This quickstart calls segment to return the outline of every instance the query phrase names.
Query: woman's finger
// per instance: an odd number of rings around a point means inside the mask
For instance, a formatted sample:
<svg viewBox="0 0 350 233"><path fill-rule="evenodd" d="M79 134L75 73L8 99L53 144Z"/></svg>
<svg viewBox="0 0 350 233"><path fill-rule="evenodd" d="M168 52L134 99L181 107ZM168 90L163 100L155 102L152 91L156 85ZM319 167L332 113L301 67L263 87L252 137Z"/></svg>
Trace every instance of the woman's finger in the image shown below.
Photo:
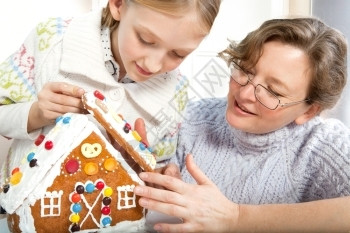
<svg viewBox="0 0 350 233"><path fill-rule="evenodd" d="M200 169L194 162L192 154L188 154L186 157L186 165L187 169L193 178L196 180L197 184L202 185L208 184L212 185L213 183Z"/></svg>

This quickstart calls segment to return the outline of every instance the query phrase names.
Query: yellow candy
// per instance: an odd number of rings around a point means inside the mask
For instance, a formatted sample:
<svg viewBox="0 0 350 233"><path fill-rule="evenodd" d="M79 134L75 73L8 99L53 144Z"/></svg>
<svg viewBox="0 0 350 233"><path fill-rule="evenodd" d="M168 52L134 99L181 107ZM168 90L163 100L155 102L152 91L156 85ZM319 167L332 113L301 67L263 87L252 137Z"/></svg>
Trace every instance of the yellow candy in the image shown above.
<svg viewBox="0 0 350 233"><path fill-rule="evenodd" d="M115 159L113 158L109 158L105 160L104 164L104 168L108 171L112 171L116 169L117 165L117 163Z"/></svg>
<svg viewBox="0 0 350 233"><path fill-rule="evenodd" d="M23 173L19 171L15 173L11 176L10 181L11 184L14 185L18 184L20 182L23 175Z"/></svg>
<svg viewBox="0 0 350 233"><path fill-rule="evenodd" d="M109 197L113 194L113 192L112 188L109 187L105 189L104 192L104 196Z"/></svg>
<svg viewBox="0 0 350 233"><path fill-rule="evenodd" d="M132 134L137 141L141 141L141 137L138 133L138 132L134 130L133 129Z"/></svg>
<svg viewBox="0 0 350 233"><path fill-rule="evenodd" d="M74 223L78 223L80 219L80 216L77 214L71 214L70 219L71 222Z"/></svg>

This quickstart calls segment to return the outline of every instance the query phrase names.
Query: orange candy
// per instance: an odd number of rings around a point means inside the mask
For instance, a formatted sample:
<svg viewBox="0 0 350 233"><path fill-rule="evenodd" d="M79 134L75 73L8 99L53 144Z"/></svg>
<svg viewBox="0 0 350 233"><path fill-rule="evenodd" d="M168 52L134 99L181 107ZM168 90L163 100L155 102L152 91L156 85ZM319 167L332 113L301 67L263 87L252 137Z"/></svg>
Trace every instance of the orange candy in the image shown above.
<svg viewBox="0 0 350 233"><path fill-rule="evenodd" d="M104 164L104 168L108 171L112 171L116 169L117 167L117 163L115 159L113 158L109 158L105 160Z"/></svg>
<svg viewBox="0 0 350 233"><path fill-rule="evenodd" d="M88 175L94 175L98 173L98 165L96 163L90 162L88 163L86 163L84 167L84 172Z"/></svg>

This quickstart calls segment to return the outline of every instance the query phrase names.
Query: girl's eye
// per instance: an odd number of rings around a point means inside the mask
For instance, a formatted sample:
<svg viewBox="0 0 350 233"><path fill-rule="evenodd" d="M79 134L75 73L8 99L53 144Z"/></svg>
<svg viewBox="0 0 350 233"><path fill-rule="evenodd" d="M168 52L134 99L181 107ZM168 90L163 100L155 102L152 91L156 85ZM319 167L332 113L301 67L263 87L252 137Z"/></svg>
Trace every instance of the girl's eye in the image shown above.
<svg viewBox="0 0 350 233"><path fill-rule="evenodd" d="M139 41L143 44L148 45L152 45L155 43L149 42L145 40L138 34L137 36Z"/></svg>
<svg viewBox="0 0 350 233"><path fill-rule="evenodd" d="M174 51L173 50L173 55L180 59L184 59L186 56L179 55L179 54Z"/></svg>

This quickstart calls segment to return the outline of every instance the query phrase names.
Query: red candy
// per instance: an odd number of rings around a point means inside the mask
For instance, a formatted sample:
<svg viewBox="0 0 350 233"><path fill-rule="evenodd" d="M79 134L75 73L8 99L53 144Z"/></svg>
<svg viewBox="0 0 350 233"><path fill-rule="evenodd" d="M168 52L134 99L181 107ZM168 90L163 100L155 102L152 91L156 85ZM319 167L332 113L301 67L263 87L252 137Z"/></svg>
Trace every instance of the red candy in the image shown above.
<svg viewBox="0 0 350 233"><path fill-rule="evenodd" d="M96 187L98 190L102 190L104 187L104 183L101 181L100 181L96 183Z"/></svg>
<svg viewBox="0 0 350 233"><path fill-rule="evenodd" d="M78 203L81 199L80 194L76 193L75 193L71 196L71 201L74 203Z"/></svg>
<svg viewBox="0 0 350 233"><path fill-rule="evenodd" d="M103 94L97 90L94 91L94 96L99 99L102 100L106 99L105 98Z"/></svg>
<svg viewBox="0 0 350 233"><path fill-rule="evenodd" d="M50 150L53 148L53 142L51 141L47 141L45 144L45 149Z"/></svg>
<svg viewBox="0 0 350 233"><path fill-rule="evenodd" d="M35 145L38 146L40 145L45 138L45 136L41 134L42 135L39 135L37 139L35 141Z"/></svg>
<svg viewBox="0 0 350 233"><path fill-rule="evenodd" d="M111 210L110 209L110 208L106 206L101 209L102 214L107 215L109 215Z"/></svg>
<svg viewBox="0 0 350 233"><path fill-rule="evenodd" d="M68 173L71 174L75 173L79 168L79 162L77 160L73 159L69 160L68 160L65 165L65 168Z"/></svg>

